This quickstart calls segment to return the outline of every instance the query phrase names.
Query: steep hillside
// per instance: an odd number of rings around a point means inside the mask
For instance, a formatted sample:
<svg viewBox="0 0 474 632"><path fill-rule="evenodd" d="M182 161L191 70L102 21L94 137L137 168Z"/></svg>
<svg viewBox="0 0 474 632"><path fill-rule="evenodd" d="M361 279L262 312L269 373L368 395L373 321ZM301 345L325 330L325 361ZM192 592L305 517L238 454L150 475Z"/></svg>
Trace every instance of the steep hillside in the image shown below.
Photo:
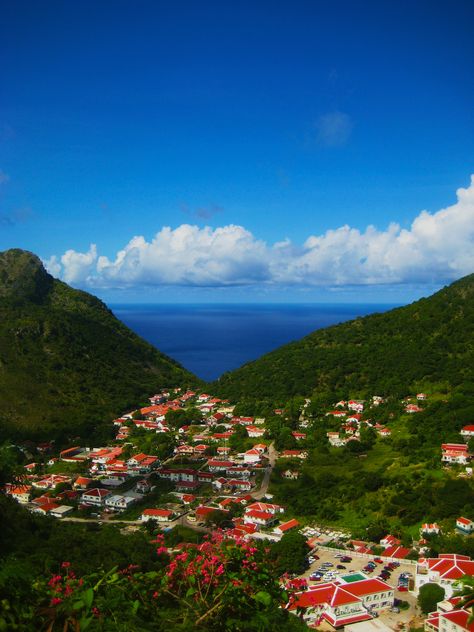
<svg viewBox="0 0 474 632"><path fill-rule="evenodd" d="M452 386L464 385L470 390L474 382L474 275L470 275L443 289L430 297L383 314L375 314L315 332L296 342L288 344L237 370L224 374L211 388L219 395L234 398L283 400L295 395L310 395L313 391L339 393L343 396L375 393L384 394L406 394L413 383L418 381L446 381Z"/></svg>
<svg viewBox="0 0 474 632"><path fill-rule="evenodd" d="M86 434L128 406L135 405L161 387L197 384L198 379L175 362L138 337L116 318L103 302L87 293L73 289L48 274L36 256L21 250L10 250L0 254L0 431L6 436L24 433L30 436L49 436L60 433L77 433Z"/></svg>

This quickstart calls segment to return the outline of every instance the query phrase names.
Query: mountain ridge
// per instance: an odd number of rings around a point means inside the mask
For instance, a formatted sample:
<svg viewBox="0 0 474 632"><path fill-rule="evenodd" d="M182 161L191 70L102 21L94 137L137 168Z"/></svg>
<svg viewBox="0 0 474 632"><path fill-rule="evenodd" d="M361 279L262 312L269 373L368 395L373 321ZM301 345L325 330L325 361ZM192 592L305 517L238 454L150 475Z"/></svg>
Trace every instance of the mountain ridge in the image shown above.
<svg viewBox="0 0 474 632"><path fill-rule="evenodd" d="M368 395L370 391L385 394L406 394L414 382L447 380L453 387L467 380L470 384L474 383L474 372L472 368L474 360L474 273L452 283L429 297L420 299L414 303L379 314L373 314L312 332L300 340L289 343L233 371L225 373L210 386L218 395L238 399L244 398L283 401L294 396L310 396L316 392L331 391L335 394L361 396Z"/></svg>
<svg viewBox="0 0 474 632"><path fill-rule="evenodd" d="M163 387L197 385L201 381L176 362L143 340L119 321L101 300L85 292L74 289L47 273L38 257L27 251L12 249L0 253L0 400L4 403L0 412L0 431L7 436L20 432L30 435L46 436L70 432L85 434L92 433L113 415L117 415L127 406L136 406L153 391Z"/></svg>

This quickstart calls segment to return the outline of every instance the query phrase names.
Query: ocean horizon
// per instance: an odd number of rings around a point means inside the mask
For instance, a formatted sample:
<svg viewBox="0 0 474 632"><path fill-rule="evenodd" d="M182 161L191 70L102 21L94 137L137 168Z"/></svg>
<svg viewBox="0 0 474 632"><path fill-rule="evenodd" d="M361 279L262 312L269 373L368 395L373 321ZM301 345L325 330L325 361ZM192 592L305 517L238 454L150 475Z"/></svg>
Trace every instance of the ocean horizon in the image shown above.
<svg viewBox="0 0 474 632"><path fill-rule="evenodd" d="M215 380L224 373L237 368L289 342L300 339L313 331L370 314L384 312L399 306L391 304L318 304L310 303L288 304L273 303L255 304L109 304L110 308L118 318L136 333L205 381Z"/></svg>

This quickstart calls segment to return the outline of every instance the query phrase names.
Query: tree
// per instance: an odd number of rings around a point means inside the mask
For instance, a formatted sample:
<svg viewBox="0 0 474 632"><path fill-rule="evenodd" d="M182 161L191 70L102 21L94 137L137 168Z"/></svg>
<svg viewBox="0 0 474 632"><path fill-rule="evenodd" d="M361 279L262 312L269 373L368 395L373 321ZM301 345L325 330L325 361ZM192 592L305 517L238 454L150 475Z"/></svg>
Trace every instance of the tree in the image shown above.
<svg viewBox="0 0 474 632"><path fill-rule="evenodd" d="M305 537L296 531L291 531L282 536L280 541L274 544L271 549L270 556L275 562L276 570L280 575L286 572L299 574L308 568L308 564L307 557L309 550Z"/></svg>
<svg viewBox="0 0 474 632"><path fill-rule="evenodd" d="M421 586L418 597L418 604L423 613L427 614L436 610L437 603L443 600L445 595L445 592L443 588L437 584L432 583L428 583Z"/></svg>

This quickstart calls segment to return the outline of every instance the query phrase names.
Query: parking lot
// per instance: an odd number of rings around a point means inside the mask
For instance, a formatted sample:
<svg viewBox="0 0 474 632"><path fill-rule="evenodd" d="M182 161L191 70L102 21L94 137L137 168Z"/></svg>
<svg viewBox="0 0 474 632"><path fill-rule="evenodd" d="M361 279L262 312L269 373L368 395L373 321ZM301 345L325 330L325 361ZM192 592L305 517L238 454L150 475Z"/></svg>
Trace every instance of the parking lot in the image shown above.
<svg viewBox="0 0 474 632"><path fill-rule="evenodd" d="M314 552L319 558L314 561L306 572L301 576L307 579L309 587L314 586L326 581L333 581L346 574L354 572L361 572L368 577L377 577L387 563L385 560L381 563L376 564L374 571L370 574L363 570L370 561L378 556L370 555L351 554L349 550L343 553L353 559L349 562L342 562L338 556L340 551L318 547ZM386 625L394 630L402 630L407 623L420 613L416 605L416 598L411 592L401 592L397 590L399 576L403 573L410 573L414 575L417 566L400 561L400 566L391 571L390 576L383 580L394 588L394 598L409 602L409 608L398 613L389 611L380 613L380 618ZM310 575L318 571L325 564L333 564L327 567L327 571L321 580L313 581L309 579ZM337 568L338 565L346 568Z"/></svg>

